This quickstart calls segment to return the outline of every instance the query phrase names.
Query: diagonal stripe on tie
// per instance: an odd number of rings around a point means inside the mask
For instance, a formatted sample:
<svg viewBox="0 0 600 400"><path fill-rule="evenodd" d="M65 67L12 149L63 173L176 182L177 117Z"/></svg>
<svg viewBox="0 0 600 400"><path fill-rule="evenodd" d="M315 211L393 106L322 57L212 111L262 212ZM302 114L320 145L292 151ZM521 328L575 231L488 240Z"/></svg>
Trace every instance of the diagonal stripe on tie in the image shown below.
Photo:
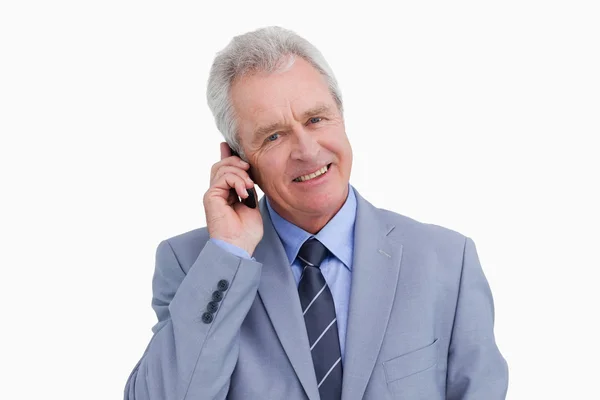
<svg viewBox="0 0 600 400"><path fill-rule="evenodd" d="M315 373L318 379L321 379L329 369L330 367L340 355L340 352L332 351L339 342L338 334L339 336L337 323L334 323L330 328L326 330L320 338L318 337L311 345L311 354L313 357L313 361L318 358L319 364L315 365Z"/></svg>
<svg viewBox="0 0 600 400"><path fill-rule="evenodd" d="M314 305L314 303L322 292L327 288L326 283L314 297L306 307L303 312L303 315L307 314L306 313L310 308L313 303Z"/></svg>
<svg viewBox="0 0 600 400"><path fill-rule="evenodd" d="M318 384L318 388L319 386L320 388L325 381L330 375L331 373L340 362L341 361L341 357L339 357L328 371Z"/></svg>
<svg viewBox="0 0 600 400"><path fill-rule="evenodd" d="M316 346L321 339L330 329L333 324L336 323L337 319L334 319L325 329L322 333L311 346L311 351Z"/></svg>
<svg viewBox="0 0 600 400"><path fill-rule="evenodd" d="M334 399L340 399L342 390L342 369L341 356L329 369L325 377L318 381L318 388L321 400Z"/></svg>

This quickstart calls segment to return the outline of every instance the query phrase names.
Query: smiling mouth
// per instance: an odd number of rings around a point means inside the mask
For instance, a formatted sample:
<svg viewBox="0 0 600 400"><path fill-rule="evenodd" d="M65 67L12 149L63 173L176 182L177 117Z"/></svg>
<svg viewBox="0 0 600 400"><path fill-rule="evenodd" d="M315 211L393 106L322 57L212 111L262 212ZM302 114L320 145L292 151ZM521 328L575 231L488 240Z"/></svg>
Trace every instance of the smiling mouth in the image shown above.
<svg viewBox="0 0 600 400"><path fill-rule="evenodd" d="M293 181L296 182L304 182L313 179L326 173L329 169L331 165L331 163L310 174L301 176L294 179Z"/></svg>

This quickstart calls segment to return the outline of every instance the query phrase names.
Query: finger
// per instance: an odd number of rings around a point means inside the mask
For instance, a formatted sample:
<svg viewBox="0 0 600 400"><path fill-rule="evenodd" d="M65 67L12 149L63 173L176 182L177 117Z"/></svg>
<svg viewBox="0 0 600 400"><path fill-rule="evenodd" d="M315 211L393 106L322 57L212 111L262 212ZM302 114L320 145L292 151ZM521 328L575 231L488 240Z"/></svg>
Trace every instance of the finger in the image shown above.
<svg viewBox="0 0 600 400"><path fill-rule="evenodd" d="M220 192L220 196L226 199L229 197L229 193L230 189L234 189L238 196L244 198L249 197L245 187L245 183L243 179L237 175L232 173L226 173L214 182L214 184L210 187Z"/></svg>
<svg viewBox="0 0 600 400"><path fill-rule="evenodd" d="M226 165L224 165L217 170L212 180L218 180L219 178L227 173L232 173L238 176L244 180L246 188L250 188L254 184L253 180L249 176L248 172L238 167Z"/></svg>
<svg viewBox="0 0 600 400"><path fill-rule="evenodd" d="M211 168L211 180L216 176L219 169L225 166L230 166L238 168L245 171L249 168L249 164L242 160L238 157L230 156L214 164Z"/></svg>
<svg viewBox="0 0 600 400"><path fill-rule="evenodd" d="M236 191L240 197L244 199L250 196L246 188L246 183L243 181L239 181L237 182L236 183Z"/></svg>
<svg viewBox="0 0 600 400"><path fill-rule="evenodd" d="M234 176L237 178L233 182L237 195L241 197L243 199L247 198L249 195L246 188L245 187L245 182L238 177L232 174L227 176L228 184L232 184L229 182L230 176L232 177Z"/></svg>

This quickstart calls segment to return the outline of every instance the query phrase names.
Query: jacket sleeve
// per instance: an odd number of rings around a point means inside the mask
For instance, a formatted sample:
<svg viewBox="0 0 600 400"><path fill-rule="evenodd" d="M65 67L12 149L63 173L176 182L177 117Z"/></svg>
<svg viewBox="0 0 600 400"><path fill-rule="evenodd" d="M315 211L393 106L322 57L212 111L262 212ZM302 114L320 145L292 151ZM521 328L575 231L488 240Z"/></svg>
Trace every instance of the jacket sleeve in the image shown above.
<svg viewBox="0 0 600 400"><path fill-rule="evenodd" d="M494 305L491 290L481 267L474 242L466 237L458 298L448 357L447 384L446 394L448 400L477 400L481 399L494 400L506 399L508 385L508 367L495 342L494 330Z"/></svg>
<svg viewBox="0 0 600 400"><path fill-rule="evenodd" d="M158 318L156 325L152 328L153 336L143 355L129 376L124 391L124 400L225 399L229 389L230 379L238 358L240 328L255 298L260 279L262 264L250 259L240 258L208 240L187 274L182 269L169 242L165 240L159 244L156 253L156 262L152 285L153 289L152 306ZM213 301L216 295L218 308L212 313L207 311L208 303Z"/></svg>

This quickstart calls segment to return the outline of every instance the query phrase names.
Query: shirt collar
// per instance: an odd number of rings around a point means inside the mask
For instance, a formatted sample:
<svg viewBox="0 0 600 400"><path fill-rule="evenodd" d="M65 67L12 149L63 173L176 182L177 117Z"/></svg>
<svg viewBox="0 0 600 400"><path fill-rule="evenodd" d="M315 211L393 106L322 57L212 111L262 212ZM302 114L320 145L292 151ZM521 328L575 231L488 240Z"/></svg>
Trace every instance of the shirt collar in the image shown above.
<svg viewBox="0 0 600 400"><path fill-rule="evenodd" d="M356 197L352 186L348 183L348 195L343 206L325 226L315 235L313 235L283 218L271 207L268 197L265 195L267 208L269 213L274 227L282 241L286 254L291 265L295 259L300 248L306 240L313 236L326 246L328 250L346 266L351 271L352 265L354 238L354 227L357 206Z"/></svg>

